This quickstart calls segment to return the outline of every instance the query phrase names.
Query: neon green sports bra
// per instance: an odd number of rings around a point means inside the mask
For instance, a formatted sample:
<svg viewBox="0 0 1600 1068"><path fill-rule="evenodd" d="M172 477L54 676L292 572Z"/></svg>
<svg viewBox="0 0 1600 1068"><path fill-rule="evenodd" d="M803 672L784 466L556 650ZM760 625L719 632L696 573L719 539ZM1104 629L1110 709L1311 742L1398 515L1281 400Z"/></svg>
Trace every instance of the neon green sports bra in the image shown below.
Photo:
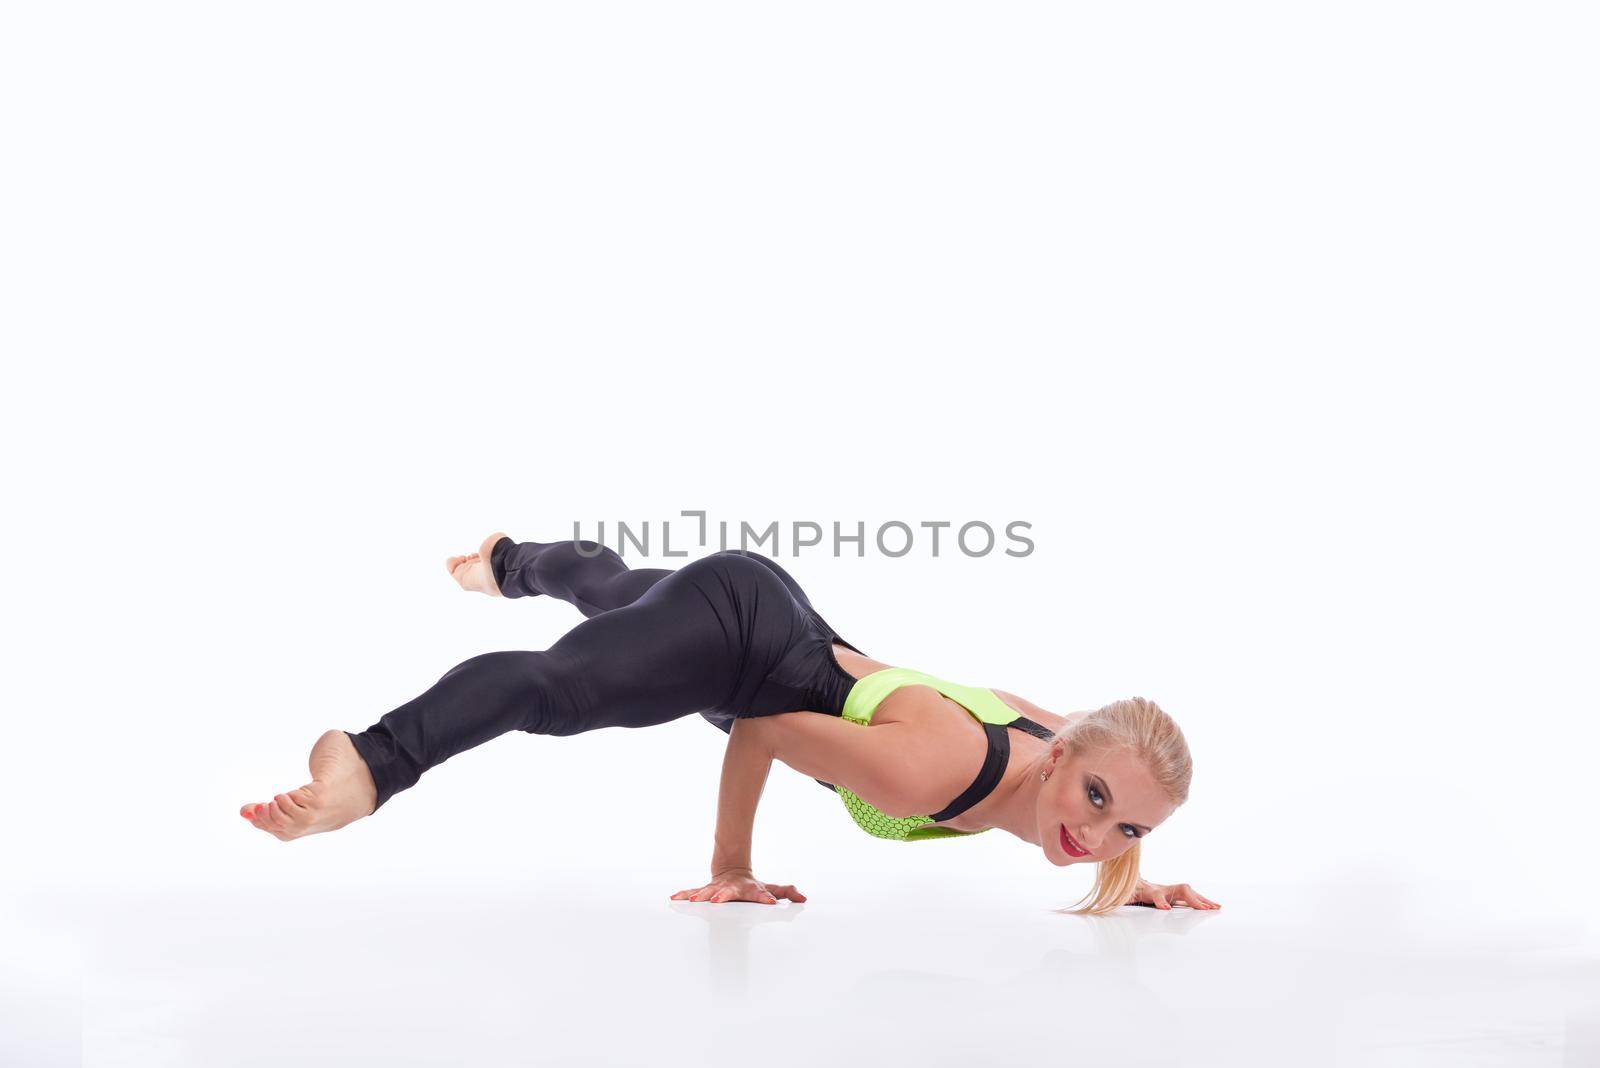
<svg viewBox="0 0 1600 1068"><path fill-rule="evenodd" d="M1049 741L1055 733L1008 706L991 689L955 684L909 668L885 668L854 681L843 707L843 719L869 727L873 713L887 695L905 685L929 685L957 703L978 720L988 736L988 752L982 769L964 792L940 812L927 816L891 817L842 786L834 786L854 821L869 834L890 840L909 841L984 833L959 831L952 828L927 826L953 818L987 797L1000 780L1009 760L1010 740L1007 728L1012 726Z"/></svg>

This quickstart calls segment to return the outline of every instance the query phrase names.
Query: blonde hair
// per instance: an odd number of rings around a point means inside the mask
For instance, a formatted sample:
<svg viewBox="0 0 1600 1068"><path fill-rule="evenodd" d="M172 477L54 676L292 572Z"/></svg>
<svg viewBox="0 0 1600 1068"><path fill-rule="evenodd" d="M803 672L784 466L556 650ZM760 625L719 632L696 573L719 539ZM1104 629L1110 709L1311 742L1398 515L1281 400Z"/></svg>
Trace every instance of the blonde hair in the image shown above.
<svg viewBox="0 0 1600 1068"><path fill-rule="evenodd" d="M1098 752L1125 747L1133 750L1175 806L1186 802L1192 773L1192 761L1184 735L1174 720L1154 703L1139 696L1113 702L1069 724L1053 735L1051 741L1062 740L1074 753ZM1124 852L1112 860L1098 863L1095 882L1089 893L1066 912L1076 914L1105 914L1129 902L1140 880L1140 844L1137 840Z"/></svg>

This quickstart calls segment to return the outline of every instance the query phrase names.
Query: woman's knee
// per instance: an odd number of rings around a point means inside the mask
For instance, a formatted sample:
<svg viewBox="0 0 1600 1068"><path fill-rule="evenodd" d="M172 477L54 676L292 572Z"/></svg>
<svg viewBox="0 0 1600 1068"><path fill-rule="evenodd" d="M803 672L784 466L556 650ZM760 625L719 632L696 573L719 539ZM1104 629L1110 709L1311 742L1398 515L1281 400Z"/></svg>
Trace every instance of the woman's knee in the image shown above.
<svg viewBox="0 0 1600 1068"><path fill-rule="evenodd" d="M565 541L549 545L533 563L533 578L537 587L559 598L581 605L598 603L600 589L606 581L626 569L613 552L603 545L587 541Z"/></svg>
<svg viewBox="0 0 1600 1068"><path fill-rule="evenodd" d="M480 654L460 663L444 677L454 679L459 700L473 705L506 728L541 734L580 733L584 709L581 699L581 687L572 686L572 667L551 651L504 650Z"/></svg>

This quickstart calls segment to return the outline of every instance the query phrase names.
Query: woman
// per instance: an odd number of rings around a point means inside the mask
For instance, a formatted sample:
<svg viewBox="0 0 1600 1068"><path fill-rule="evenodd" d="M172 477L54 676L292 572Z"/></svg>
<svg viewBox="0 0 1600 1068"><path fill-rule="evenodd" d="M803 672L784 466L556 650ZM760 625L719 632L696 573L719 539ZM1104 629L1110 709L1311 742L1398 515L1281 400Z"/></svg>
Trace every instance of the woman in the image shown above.
<svg viewBox="0 0 1600 1068"><path fill-rule="evenodd" d="M728 733L710 883L672 895L692 902L806 900L793 886L761 882L750 869L753 815L773 759L780 760L837 792L860 827L880 837L906 841L1003 829L1039 848L1054 865L1097 862L1096 886L1075 911L1100 913L1128 903L1218 908L1185 884L1159 885L1138 878L1139 841L1186 800L1191 762L1182 732L1156 705L1139 697L1062 717L1007 692L959 685L871 659L827 625L795 581L776 562L758 554L731 550L714 553L675 570L629 569L618 554L592 541L518 542L496 532L473 554L448 558L446 567L462 588L498 597L555 596L589 616L547 650L490 652L457 664L428 690L358 734L330 729L310 752L311 783L239 811L257 827L283 840L336 829L371 813L447 758L513 729L543 735L571 735L602 727L645 727L697 712Z"/></svg>

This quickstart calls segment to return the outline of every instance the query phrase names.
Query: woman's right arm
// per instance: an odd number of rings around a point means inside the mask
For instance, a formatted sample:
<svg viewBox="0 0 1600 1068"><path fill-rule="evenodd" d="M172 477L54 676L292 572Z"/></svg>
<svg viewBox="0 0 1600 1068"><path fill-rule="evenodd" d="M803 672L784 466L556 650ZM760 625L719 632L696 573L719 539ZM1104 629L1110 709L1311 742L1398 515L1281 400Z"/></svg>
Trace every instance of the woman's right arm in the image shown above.
<svg viewBox="0 0 1600 1068"><path fill-rule="evenodd" d="M764 883L754 877L751 867L751 853L755 813L775 755L769 737L756 719L737 719L729 734L722 771L710 882L704 886L683 890L671 896L675 900L708 901L750 901L774 905L780 896L800 903L807 899L793 885Z"/></svg>
<svg viewBox="0 0 1600 1068"><path fill-rule="evenodd" d="M732 726L726 747L722 769L711 872L714 878L729 869L750 872L754 817L775 754L765 733L759 729L758 720L736 719Z"/></svg>

